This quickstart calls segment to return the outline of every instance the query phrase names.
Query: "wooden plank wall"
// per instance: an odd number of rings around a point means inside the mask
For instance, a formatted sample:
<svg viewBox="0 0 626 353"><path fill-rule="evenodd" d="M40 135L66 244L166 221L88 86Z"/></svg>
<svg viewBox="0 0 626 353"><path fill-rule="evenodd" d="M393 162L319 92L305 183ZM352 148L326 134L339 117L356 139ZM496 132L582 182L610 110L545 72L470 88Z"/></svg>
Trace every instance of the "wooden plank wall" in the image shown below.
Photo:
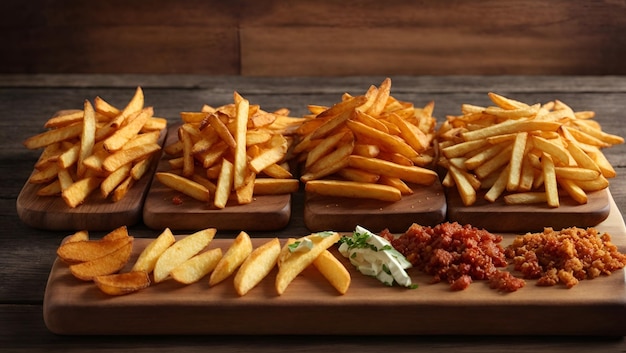
<svg viewBox="0 0 626 353"><path fill-rule="evenodd" d="M2 45L0 73L149 73L266 76L411 75L505 74L604 75L626 75L626 0L571 1L567 0L443 0L439 1L373 0L289 0L285 1L153 0L105 0L95 1L73 0L0 1L0 38Z"/></svg>

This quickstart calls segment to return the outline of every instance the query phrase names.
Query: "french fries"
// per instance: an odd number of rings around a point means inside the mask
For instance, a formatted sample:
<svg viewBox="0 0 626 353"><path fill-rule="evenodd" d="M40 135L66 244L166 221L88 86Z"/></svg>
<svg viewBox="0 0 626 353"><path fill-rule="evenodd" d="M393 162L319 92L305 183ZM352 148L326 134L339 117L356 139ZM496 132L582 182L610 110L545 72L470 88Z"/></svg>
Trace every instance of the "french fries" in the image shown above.
<svg viewBox="0 0 626 353"><path fill-rule="evenodd" d="M240 232L219 262L209 278L209 285L213 286L224 280L236 271L251 253L253 249L250 237L247 233L242 231Z"/></svg>
<svg viewBox="0 0 626 353"><path fill-rule="evenodd" d="M155 117L153 107L144 107L144 96L141 87L137 87L133 96L125 108L121 111L97 96L93 104L85 99L82 110L66 110L49 119L43 126L49 130L26 139L23 144L29 149L43 149L40 157L35 166L35 170L29 179L30 183L41 185L37 192L38 196L61 196L69 208L74 208L85 202L90 195L99 188L103 197L115 202L121 200L135 181L144 176L152 156L158 153L161 148L158 142L160 132L166 128L166 119Z"/></svg>
<svg viewBox="0 0 626 353"><path fill-rule="evenodd" d="M106 275L102 275L94 277L93 280L97 287L103 292L109 295L116 295L116 296L129 294L145 288L149 287L151 283L150 278L146 272L142 271L131 271L133 272L118 273Z"/></svg>
<svg viewBox="0 0 626 353"><path fill-rule="evenodd" d="M254 195L291 193L297 190L297 184L288 163L291 158L290 150L294 140L294 131L304 119L288 116L288 110L282 109L275 112L267 112L252 104L238 93L234 92L233 103L215 107L204 105L201 112L180 112L183 123L178 130L178 140L164 147L164 151L169 157L170 171L157 174L157 178L165 185L188 196L209 204L218 209L226 208L229 202L237 204L248 204L254 201ZM196 184L204 185L203 189Z"/></svg>
<svg viewBox="0 0 626 353"><path fill-rule="evenodd" d="M434 106L432 102L421 108L415 108L412 103L400 101L390 95L391 81L388 77L377 87L371 86L365 94L356 96L345 94L341 101L330 107L309 106L310 114L297 130L300 139L293 149L302 165L300 180L306 184L306 190L332 196L369 198L392 202L400 200L402 195L412 194L411 184L430 185L437 181L437 174L429 168L435 158L435 151L433 147L436 119L431 115ZM387 190L395 188L397 192Z"/></svg>
<svg viewBox="0 0 626 353"><path fill-rule="evenodd" d="M158 258L154 267L153 274L155 283L161 282L168 278L172 270L193 257L205 248L206 248L216 234L216 228L207 228L193 233L174 243L165 250Z"/></svg>
<svg viewBox="0 0 626 353"><path fill-rule="evenodd" d="M233 281L236 291L241 297L247 293L259 283L262 279L266 277L276 264L281 250L280 242L278 238L274 238L264 244L253 250L241 265L236 274Z"/></svg>
<svg viewBox="0 0 626 353"><path fill-rule="evenodd" d="M122 226L113 230L98 240L90 239L88 231L79 231L65 238L57 249L58 258L69 266L70 272L77 278L84 281L92 281L103 293L116 296L129 294L159 283L169 278L185 285L193 284L210 274L209 286L213 287L234 274L233 283L236 293L240 296L244 296L278 267L275 285L278 294L282 294L290 283L308 266L313 265L340 294L345 294L350 286L351 279L348 270L328 249L336 243L340 235L335 232L319 232L297 239L293 238L287 239L282 247L279 238L272 238L254 249L249 235L242 231L232 242L225 252L219 247L208 249L209 245L217 233L215 228L204 229L177 239L168 228L150 242L139 254L132 267L127 267L133 248L134 238L130 236L126 227Z"/></svg>
<svg viewBox="0 0 626 353"><path fill-rule="evenodd" d="M295 243L283 245L288 250L283 253L287 255L279 258L278 266L279 270L277 275L275 284L276 290L279 295L283 294L289 285L301 272L315 261L322 253L339 240L340 236L338 232L318 232L295 240ZM310 246L304 246L305 251L292 250L292 245L306 244L310 242Z"/></svg>
<svg viewBox="0 0 626 353"><path fill-rule="evenodd" d="M625 142L623 138L602 131L600 125L590 120L595 114L582 114L574 111L561 101L530 105L495 93L488 93L495 106L483 107L466 104L462 105L462 115L448 117L437 132L440 155L438 164L448 170L443 182L445 187L456 187L465 206L470 206L476 202L478 189L486 189L485 199L492 203L502 196L506 204L521 204L544 203L553 208L560 207L560 194L567 194L580 205L587 202L587 193L608 187L608 178L615 177L615 171L602 153L600 149Z"/></svg>

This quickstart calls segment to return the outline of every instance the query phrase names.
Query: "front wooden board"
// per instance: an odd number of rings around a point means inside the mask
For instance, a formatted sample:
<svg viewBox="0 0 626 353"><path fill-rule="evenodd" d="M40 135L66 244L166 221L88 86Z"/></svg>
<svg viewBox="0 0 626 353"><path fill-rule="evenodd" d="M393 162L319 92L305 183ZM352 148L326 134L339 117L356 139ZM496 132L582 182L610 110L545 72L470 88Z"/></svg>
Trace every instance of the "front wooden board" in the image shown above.
<svg viewBox="0 0 626 353"><path fill-rule="evenodd" d="M441 183L437 181L430 186L412 185L413 194L404 196L399 202L386 202L370 199L335 197L306 193L304 208L304 218L305 224L309 230L314 231L332 230L339 231L352 231L356 225L361 225L372 231L377 232L387 228L392 232L401 232L405 230L413 223L425 225L433 225L443 222L446 216L446 199Z"/></svg>
<svg viewBox="0 0 626 353"><path fill-rule="evenodd" d="M240 205L230 199L224 209L217 208L210 204L193 199L164 185L154 178L144 204L143 213L143 220L145 225L153 229L161 230L167 227L173 230L189 230L213 227L222 230L235 230L262 231L283 229L288 224L291 216L291 194L271 195L255 195L251 204ZM165 145L168 145L178 140L177 128L181 125L174 125L170 129ZM167 155L164 154L156 171L170 171ZM176 205L173 201L174 196L181 199L181 203Z"/></svg>
<svg viewBox="0 0 626 353"><path fill-rule="evenodd" d="M67 205L60 196L41 197L36 194L40 186L26 182L17 198L16 206L18 215L22 222L29 226L40 229L61 231L66 230L82 230L101 231L108 230L122 226L130 226L140 221L142 214L142 207L161 154L159 150L153 157L150 168L142 178L135 183L121 200L116 202L103 198L99 190L95 190L85 201L82 205L72 208ZM167 131L163 130L158 144L163 144Z"/></svg>
<svg viewBox="0 0 626 353"><path fill-rule="evenodd" d="M584 204L578 204L568 196L560 196L560 206L552 209L545 204L519 205L506 205L502 197L492 203L485 200L483 194L479 194L476 203L470 207L464 205L456 189L446 189L448 210L447 219L462 224L470 224L476 227L487 229L494 232L513 232L542 231L544 227L552 227L558 229L572 226L585 227L595 226L606 219L610 211L610 192L606 189L588 194L588 202Z"/></svg>
<svg viewBox="0 0 626 353"><path fill-rule="evenodd" d="M384 286L375 279L362 275L332 249L351 272L352 282L348 293L340 296L314 268L308 268L293 281L282 296L277 295L274 288L275 270L244 297L239 297L233 289L232 277L213 287L209 287L207 278L187 287L169 280L132 294L118 297L110 297L100 292L93 283L80 281L72 277L66 265L57 259L51 270L44 299L44 320L50 331L59 334L86 335L102 334L121 335L181 335L185 334L232 335L300 334L305 335L393 335L397 334L412 335L606 335L623 336L626 332L626 290L624 270L615 271L611 276L582 281L569 290L562 286L538 287L531 280L518 292L504 294L492 290L482 281L475 281L466 291L451 292L446 284L428 284L431 277L409 270L417 289ZM626 229L619 211L611 198L611 214L597 229L611 233L613 241L623 253L626 249ZM131 266L138 254L152 239L136 239ZM231 243L232 239L215 239L209 247L221 247L224 251ZM509 244L515 235L504 234L503 246ZM255 238L252 242L256 247L268 239Z"/></svg>

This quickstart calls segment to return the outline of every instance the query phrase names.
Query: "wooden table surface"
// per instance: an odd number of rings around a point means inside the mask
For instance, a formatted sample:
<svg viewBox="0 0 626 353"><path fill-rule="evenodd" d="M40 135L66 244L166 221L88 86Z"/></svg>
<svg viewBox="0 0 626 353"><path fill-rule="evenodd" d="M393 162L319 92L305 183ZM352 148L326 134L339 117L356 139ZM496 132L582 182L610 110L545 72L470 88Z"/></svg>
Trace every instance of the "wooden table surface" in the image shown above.
<svg viewBox="0 0 626 353"><path fill-rule="evenodd" d="M67 232L54 232L29 228L20 221L16 212L16 200L40 152L27 150L22 144L23 139L43 131L43 122L59 109L81 108L84 100L99 96L116 105L125 105L138 84L144 89L147 105L155 106L155 115L166 117L172 123L179 121L179 111L199 110L203 103L217 105L232 101L232 93L236 90L253 103L269 110L287 106L295 117L305 113L307 104L332 104L343 92L362 93L372 84L379 84L384 77L294 78L110 75L6 75L0 77L0 229L0 346L3 351L59 350L66 351L142 351L159 349L172 352L195 351L258 351L262 352L295 351L371 352L385 350L392 352L424 351L487 352L513 351L524 352L566 352L583 350L590 352L626 351L626 340L622 337L556 337L547 332L541 336L450 336L445 334L434 336L245 336L123 336L119 337L95 336L59 336L48 331L42 318L42 305L47 278L56 255L54 251ZM459 114L461 103L489 104L487 92L492 91L526 102L546 102L557 98L578 110L593 110L605 131L626 137L626 126L623 122L626 105L626 77L504 77L447 76L443 77L393 77L392 96L413 102L419 106L435 100L435 116L441 121L448 115ZM604 151L619 175L611 181L611 192L622 214L626 209L626 145L619 145ZM274 235L282 237L307 234L302 215L302 195L295 194L291 223L285 229L277 232L251 232L252 236L263 237ZM154 237L158 233L140 224L130 228L135 237Z"/></svg>

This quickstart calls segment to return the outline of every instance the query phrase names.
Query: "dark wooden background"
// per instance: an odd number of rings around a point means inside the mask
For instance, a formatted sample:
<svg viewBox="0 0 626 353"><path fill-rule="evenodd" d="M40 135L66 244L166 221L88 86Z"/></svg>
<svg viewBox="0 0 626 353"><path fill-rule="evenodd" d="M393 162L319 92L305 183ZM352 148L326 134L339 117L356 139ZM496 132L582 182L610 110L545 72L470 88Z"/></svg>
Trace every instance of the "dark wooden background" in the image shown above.
<svg viewBox="0 0 626 353"><path fill-rule="evenodd" d="M266 76L427 75L626 75L626 2L622 0L582 1L558 0L484 0L405 1L401 0L329 0L281 1L157 0L151 1L10 0L0 2L0 73L95 73L186 74Z"/></svg>

